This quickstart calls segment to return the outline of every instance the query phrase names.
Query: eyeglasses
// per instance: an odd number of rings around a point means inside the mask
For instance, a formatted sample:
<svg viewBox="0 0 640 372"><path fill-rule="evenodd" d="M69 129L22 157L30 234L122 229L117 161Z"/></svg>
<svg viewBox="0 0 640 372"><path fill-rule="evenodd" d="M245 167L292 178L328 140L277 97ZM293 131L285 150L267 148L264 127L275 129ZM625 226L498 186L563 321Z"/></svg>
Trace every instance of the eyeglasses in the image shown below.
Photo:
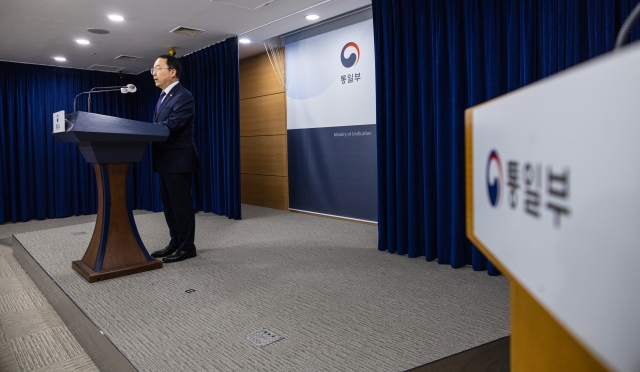
<svg viewBox="0 0 640 372"><path fill-rule="evenodd" d="M173 68L168 68L154 67L150 69L150 73L153 74L155 73L153 72L156 72L161 69L171 69Z"/></svg>

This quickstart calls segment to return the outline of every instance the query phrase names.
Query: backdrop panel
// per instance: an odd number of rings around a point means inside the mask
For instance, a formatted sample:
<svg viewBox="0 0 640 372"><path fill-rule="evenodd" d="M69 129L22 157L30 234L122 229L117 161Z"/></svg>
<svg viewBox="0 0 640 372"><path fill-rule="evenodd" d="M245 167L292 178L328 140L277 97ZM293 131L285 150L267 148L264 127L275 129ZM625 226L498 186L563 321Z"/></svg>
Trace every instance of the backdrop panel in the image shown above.
<svg viewBox="0 0 640 372"><path fill-rule="evenodd" d="M287 89L287 110L290 208L369 221L377 221L377 212L375 110L375 67L373 41L373 24L371 19L291 43L286 45Z"/></svg>

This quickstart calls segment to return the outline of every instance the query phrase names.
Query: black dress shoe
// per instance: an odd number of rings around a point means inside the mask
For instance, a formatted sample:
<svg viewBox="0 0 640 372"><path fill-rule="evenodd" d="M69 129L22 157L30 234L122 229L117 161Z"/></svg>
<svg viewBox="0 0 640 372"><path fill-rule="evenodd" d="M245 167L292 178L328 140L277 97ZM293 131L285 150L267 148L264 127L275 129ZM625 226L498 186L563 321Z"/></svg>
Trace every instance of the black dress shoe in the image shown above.
<svg viewBox="0 0 640 372"><path fill-rule="evenodd" d="M190 249L192 250L182 251L176 251L170 255L163 258L163 263L179 262L189 258L192 258L197 256L196 249Z"/></svg>
<svg viewBox="0 0 640 372"><path fill-rule="evenodd" d="M176 247L169 245L168 244L165 248L151 253L151 256L157 258L165 257L170 255L176 251Z"/></svg>

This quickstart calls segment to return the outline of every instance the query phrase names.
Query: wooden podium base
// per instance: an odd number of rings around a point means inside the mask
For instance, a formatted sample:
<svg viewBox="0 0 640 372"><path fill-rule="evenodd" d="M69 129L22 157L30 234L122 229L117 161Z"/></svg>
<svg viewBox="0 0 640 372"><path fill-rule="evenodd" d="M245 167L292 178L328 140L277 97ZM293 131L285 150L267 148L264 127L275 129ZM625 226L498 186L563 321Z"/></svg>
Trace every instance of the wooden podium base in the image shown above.
<svg viewBox="0 0 640 372"><path fill-rule="evenodd" d="M132 211L127 205L126 184L130 163L109 163L105 164L94 164L98 188L98 212L94 232L90 243L82 259L72 263L72 268L90 283L160 268L164 266L162 262L150 256L141 240L136 227Z"/></svg>
<svg viewBox="0 0 640 372"><path fill-rule="evenodd" d="M105 270L97 272L86 266L81 260L73 261L72 264L72 268L82 276L86 280L90 283L102 280L110 279L151 270L162 268L163 263L155 258L152 262L107 271Z"/></svg>

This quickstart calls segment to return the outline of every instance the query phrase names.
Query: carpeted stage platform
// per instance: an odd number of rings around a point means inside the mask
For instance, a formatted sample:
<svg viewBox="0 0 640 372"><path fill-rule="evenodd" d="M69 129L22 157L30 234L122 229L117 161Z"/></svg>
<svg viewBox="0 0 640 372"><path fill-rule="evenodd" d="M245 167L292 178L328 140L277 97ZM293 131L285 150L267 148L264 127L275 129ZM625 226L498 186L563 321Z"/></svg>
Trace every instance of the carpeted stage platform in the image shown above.
<svg viewBox="0 0 640 372"><path fill-rule="evenodd" d="M509 336L509 287L506 277L489 277L485 272L475 272L469 267L454 270L449 266L377 251L377 227L368 225L243 205L243 221L236 221L209 214L198 213L196 223L197 258L165 265L162 269L90 284L71 269L71 261L82 258L91 238L94 223L88 223L13 235L14 255L36 283L101 370L178 371L404 371ZM162 213L136 215L136 225L149 252L164 247L169 239ZM254 346L245 336L264 327L285 338L263 347Z"/></svg>

